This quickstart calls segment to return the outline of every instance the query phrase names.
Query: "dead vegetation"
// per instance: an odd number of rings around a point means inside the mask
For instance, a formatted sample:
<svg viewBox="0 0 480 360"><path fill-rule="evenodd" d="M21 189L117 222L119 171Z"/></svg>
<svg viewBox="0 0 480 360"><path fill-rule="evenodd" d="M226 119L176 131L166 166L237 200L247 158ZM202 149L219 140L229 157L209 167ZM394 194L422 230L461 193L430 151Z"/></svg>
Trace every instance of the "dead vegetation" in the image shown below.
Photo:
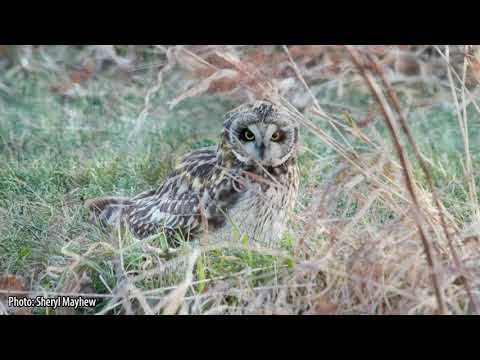
<svg viewBox="0 0 480 360"><path fill-rule="evenodd" d="M123 104L124 108L132 107L126 127L129 147L139 146L130 140L140 137L155 117L161 134L166 129L161 117L173 112L192 99L229 99L235 104L263 97L279 104L301 124L303 135L301 160L302 188L290 229L280 250L232 244L209 244L206 238L198 247L187 244L176 250L166 249L161 238L140 242L126 235L107 238L79 220L82 206L76 194L60 208L41 197L33 201L54 209L46 231L57 241L56 261L49 260L48 253L37 267L29 288L24 287L22 269L8 275L9 247L2 248L0 294L19 290L28 296L70 294L101 298L100 305L85 312L101 314L475 314L480 310L479 221L477 156L471 149L476 148L480 110L477 104L480 61L478 46L170 46L138 46L48 47L0 47L0 55L6 74L0 81L0 91L13 92L6 83L17 74L49 74L49 97L61 97L66 110L76 111L68 102L89 95L96 83L105 76L123 79L123 84L139 84L143 95L136 105ZM1 236L13 228L14 207L7 202L9 185L4 182L0 200L0 245L13 239ZM22 144L7 142L4 134L1 145L7 155L0 160L8 164ZM76 165L61 172L82 172L96 155L84 153ZM436 147L427 140L438 132L459 134ZM444 108L455 117L456 124L441 120ZM80 229L74 236L67 229L74 216ZM167 87L175 90L159 102L158 95ZM0 312L11 312L0 297ZM77 125L86 126L87 117L80 116ZM57 309L54 313L70 313L68 309ZM216 133L218 123L207 125ZM30 229L34 241L36 229ZM112 106L111 113L120 115Z"/></svg>

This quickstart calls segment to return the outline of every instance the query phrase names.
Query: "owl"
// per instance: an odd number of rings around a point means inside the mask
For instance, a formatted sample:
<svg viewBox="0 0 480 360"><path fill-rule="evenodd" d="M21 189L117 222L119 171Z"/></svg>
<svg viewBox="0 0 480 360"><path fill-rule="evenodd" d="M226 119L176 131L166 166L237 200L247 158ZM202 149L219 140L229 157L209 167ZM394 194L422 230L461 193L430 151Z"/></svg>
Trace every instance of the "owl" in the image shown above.
<svg viewBox="0 0 480 360"><path fill-rule="evenodd" d="M130 198L108 197L88 200L86 204L94 221L105 229L115 226L125 226L137 238L142 239L162 232L173 247L183 240L193 240L206 235L211 239L227 241L248 239L250 243L257 242L264 246L274 247L278 246L287 223L288 217L293 208L298 190L299 178L297 164L299 133L295 121L275 105L266 101L258 101L240 106L226 114L218 146L194 150L182 158L160 186Z"/></svg>

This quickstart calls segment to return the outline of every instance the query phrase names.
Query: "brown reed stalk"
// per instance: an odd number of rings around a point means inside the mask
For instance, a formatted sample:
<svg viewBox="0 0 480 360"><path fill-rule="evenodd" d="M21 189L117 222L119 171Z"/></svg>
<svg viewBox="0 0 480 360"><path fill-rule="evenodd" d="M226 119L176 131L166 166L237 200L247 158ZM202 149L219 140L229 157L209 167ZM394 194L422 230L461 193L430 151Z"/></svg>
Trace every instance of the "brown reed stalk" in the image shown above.
<svg viewBox="0 0 480 360"><path fill-rule="evenodd" d="M447 239L449 248L452 254L453 259L458 272L465 278L464 285L465 290L477 314L480 314L478 310L478 305L473 296L469 282L454 246L452 238L447 228L444 211L439 198L438 193L433 183L431 173L425 161L421 155L416 142L414 139L405 117L401 109L400 102L395 90L393 88L389 82L383 70L380 66L374 55L366 53L366 56L381 79L384 87L387 91L390 101L398 115L401 127L413 149L415 155L426 177L428 185L432 193L434 201L439 213L441 225Z"/></svg>
<svg viewBox="0 0 480 360"><path fill-rule="evenodd" d="M407 167L408 163L407 157L403 148L400 142L400 135L395 125L394 115L391 110L385 97L378 85L375 81L370 71L364 66L357 50L347 45L346 48L351 57L353 63L365 80L367 85L378 104L383 115L384 119L393 141L395 148L400 160L406 181L407 188L412 198L415 212L415 220L420 236L428 264L431 270L430 275L438 307L438 311L441 315L446 313L445 304L436 271L430 243L421 224L420 218L422 215L419 202L414 188L413 181Z"/></svg>

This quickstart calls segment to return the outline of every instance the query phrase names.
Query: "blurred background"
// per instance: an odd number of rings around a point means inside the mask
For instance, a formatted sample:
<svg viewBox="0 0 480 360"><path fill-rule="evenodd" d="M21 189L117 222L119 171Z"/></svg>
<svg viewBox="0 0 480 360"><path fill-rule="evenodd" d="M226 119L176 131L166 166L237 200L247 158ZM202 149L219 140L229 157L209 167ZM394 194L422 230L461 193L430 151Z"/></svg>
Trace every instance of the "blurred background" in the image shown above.
<svg viewBox="0 0 480 360"><path fill-rule="evenodd" d="M2 303L2 293L13 290L25 294L95 294L102 300L95 309L82 309L80 313L159 313L356 314L477 313L476 302L480 295L478 177L480 51L477 45L366 45L349 47L336 45L0 45L0 313L17 313ZM87 223L83 200L111 194L128 196L158 185L172 169L176 158L193 149L216 144L225 112L254 99L269 99L286 108L301 125L301 148L299 162L302 179L299 199L283 248L276 253L266 249L204 248L189 270L182 269L173 279L165 274L164 244L158 239L146 244L125 238L125 250ZM28 313L51 313L51 309L23 309ZM397 136L389 130L388 114L396 128ZM185 250L185 259L191 260L191 253ZM125 279L129 279L129 291L125 290ZM398 157L404 151L406 163ZM122 268L115 267L121 256Z"/></svg>

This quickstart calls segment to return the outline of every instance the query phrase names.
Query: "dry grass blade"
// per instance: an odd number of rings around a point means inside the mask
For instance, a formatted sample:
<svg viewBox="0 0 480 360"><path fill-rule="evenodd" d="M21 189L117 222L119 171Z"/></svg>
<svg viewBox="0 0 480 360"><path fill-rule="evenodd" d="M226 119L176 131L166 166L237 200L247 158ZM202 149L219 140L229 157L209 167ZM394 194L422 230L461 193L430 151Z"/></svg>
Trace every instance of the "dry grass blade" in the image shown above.
<svg viewBox="0 0 480 360"><path fill-rule="evenodd" d="M342 139L352 152L356 155L355 149L352 146L342 133L340 131L333 120L322 108L306 82L294 60L292 58L287 46L283 45L283 48L287 55L289 60L293 67L298 78L302 83L302 84L308 92L315 106L316 111L324 118L326 118L332 127Z"/></svg>
<svg viewBox="0 0 480 360"><path fill-rule="evenodd" d="M171 110L175 107L182 101L186 99L191 97L198 96L208 91L208 90L213 82L223 79L234 79L238 75L235 70L227 69L223 69L217 71L207 78L203 80L198 84L189 89L182 94L178 97L172 100L169 104L169 109Z"/></svg>
<svg viewBox="0 0 480 360"><path fill-rule="evenodd" d="M379 74L386 89L391 102L392 103L400 121L401 127L413 149L416 157L426 177L428 185L433 195L433 198L439 214L442 228L448 241L448 245L453 257L456 266L459 272L464 276L468 276L463 268L461 264L454 246L452 237L447 228L445 216L441 202L439 198L438 193L434 185L431 173L421 153L409 127L406 119L401 109L400 102L395 91L389 82L384 72L381 68L378 62L372 54L367 54L367 56L378 74ZM476 201L476 195L475 183L473 177L473 170L469 154L468 136L466 122L466 111L463 112L465 122L462 129L462 134L464 138L467 163L467 169L469 169L471 182L469 182L471 199L475 199L473 202L476 214L478 215L478 205ZM471 291L471 288L468 280L465 280L464 285L471 302L474 307L477 314L480 314L478 305ZM453 81L450 74L450 80ZM465 81L465 77L462 79ZM462 121L458 121L462 124Z"/></svg>
<svg viewBox="0 0 480 360"><path fill-rule="evenodd" d="M188 289L192 285L193 275L193 270L198 257L200 255L200 251L198 248L193 250L192 254L190 255L184 281L175 289L162 301L156 306L154 312L157 313L163 308L163 315L172 315L176 314L184 301L185 295Z"/></svg>
<svg viewBox="0 0 480 360"><path fill-rule="evenodd" d="M480 226L477 190L479 138L480 47L453 45L390 45L348 47L341 45L196 45L14 46L6 59L0 49L0 104L0 278L0 314L15 314L5 299L10 295L33 297L81 296L98 299L95 308L34 308L33 314L219 314L471 314L480 312ZM138 239L128 230L107 232L89 223L83 200L106 195L131 196L166 184L174 186L176 160L193 150L218 144L225 114L244 103L259 100L270 101L298 125L298 195L279 242L247 241L231 218L229 206L220 209L233 230L230 237L217 237L217 223L207 223L208 210L201 205L196 213L199 233L182 232L174 242L170 233L162 229L154 236ZM217 170L229 178L238 194L251 184L261 200L266 188L283 196L285 185L258 161L252 172L232 172L219 164ZM25 279L26 287L1 286L2 273ZM54 84L71 86L53 94ZM165 211L183 211L178 203Z"/></svg>
<svg viewBox="0 0 480 360"><path fill-rule="evenodd" d="M432 252L431 245L422 226L423 214L415 190L414 184L408 169L408 160L404 149L400 141L400 135L396 125L395 118L385 97L372 75L365 67L358 51L350 46L346 46L354 64L360 72L379 105L384 117L385 122L392 138L404 172L407 188L412 198L414 204L415 218L416 224L421 238L425 253L431 272L431 279L436 297L439 314L445 314L446 310L445 305L444 296L440 286L437 274L437 267Z"/></svg>
<svg viewBox="0 0 480 360"><path fill-rule="evenodd" d="M175 47L168 49L167 54L168 62L158 71L155 85L148 90L145 96L144 101L144 106L137 119L136 124L134 129L131 133L129 137L131 139L135 137L143 126L150 110L152 106L151 102L152 98L160 89L162 87L164 74L170 70L175 64L174 55Z"/></svg>
<svg viewBox="0 0 480 360"><path fill-rule="evenodd" d="M445 60L448 64L447 69L447 73L451 91L457 112L457 117L461 131L464 144L465 160L465 175L468 181L470 201L473 206L476 217L480 215L478 200L476 194L476 187L473 170L470 151L468 128L468 121L466 109L466 101L465 96L466 90L465 81L467 66L466 58L464 59L462 79L459 79L462 85L461 91L462 101L462 106L460 105L452 75L453 71L450 65L450 55L449 46L446 46Z"/></svg>

